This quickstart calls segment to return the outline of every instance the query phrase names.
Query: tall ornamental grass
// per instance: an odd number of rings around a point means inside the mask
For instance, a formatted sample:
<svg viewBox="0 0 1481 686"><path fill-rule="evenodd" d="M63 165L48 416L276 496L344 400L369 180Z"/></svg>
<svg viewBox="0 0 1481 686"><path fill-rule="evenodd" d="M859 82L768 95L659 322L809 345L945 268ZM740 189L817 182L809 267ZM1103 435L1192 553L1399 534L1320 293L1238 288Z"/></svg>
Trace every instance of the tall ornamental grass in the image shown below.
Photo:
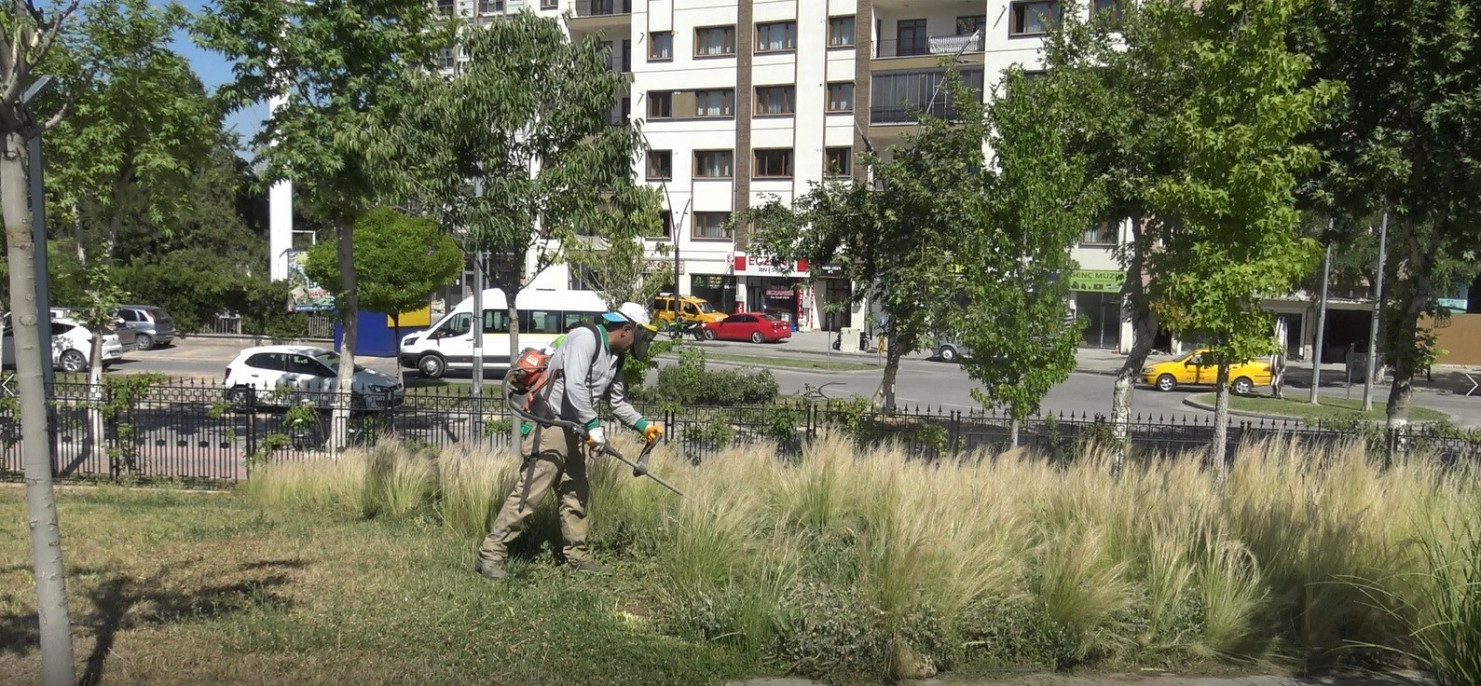
<svg viewBox="0 0 1481 686"><path fill-rule="evenodd" d="M1285 440L1247 445L1222 484L1194 458L1137 463L1112 472L1110 455L1090 450L1068 466L1019 452L924 463L889 447L862 452L850 441L816 441L796 460L779 460L767 446L733 448L697 467L667 449L654 452L653 469L687 493L682 499L609 459L592 463L592 537L604 556L651 559L662 572L650 581L664 630L686 638L724 643L800 674L836 679L921 677L965 663L1062 669L1084 664L1181 665L1206 662L1326 664L1414 655L1451 683L1477 683L1480 604L1481 512L1473 472L1419 457L1385 468L1358 444L1326 448ZM265 504L337 509L382 517L424 517L471 541L481 536L515 480L518 463L502 454L456 447L438 455L387 443L336 461L273 465L255 471L245 491ZM536 517L554 517L547 504Z"/></svg>

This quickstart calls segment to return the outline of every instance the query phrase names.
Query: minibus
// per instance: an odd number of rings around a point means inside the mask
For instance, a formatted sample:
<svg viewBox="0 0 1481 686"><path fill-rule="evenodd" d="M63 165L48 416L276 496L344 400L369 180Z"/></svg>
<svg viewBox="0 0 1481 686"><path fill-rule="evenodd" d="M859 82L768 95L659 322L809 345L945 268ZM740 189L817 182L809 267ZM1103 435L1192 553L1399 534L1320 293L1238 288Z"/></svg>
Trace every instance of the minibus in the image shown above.
<svg viewBox="0 0 1481 686"><path fill-rule="evenodd" d="M473 297L465 299L427 330L404 336L399 345L398 361L402 367L416 370L423 378L438 379L451 370L471 370L473 365ZM609 307L595 291L523 289L516 298L519 320L519 348L547 347L558 336L583 323L597 323ZM481 295L484 369L508 370L511 357L510 342L507 300L502 289L487 289Z"/></svg>

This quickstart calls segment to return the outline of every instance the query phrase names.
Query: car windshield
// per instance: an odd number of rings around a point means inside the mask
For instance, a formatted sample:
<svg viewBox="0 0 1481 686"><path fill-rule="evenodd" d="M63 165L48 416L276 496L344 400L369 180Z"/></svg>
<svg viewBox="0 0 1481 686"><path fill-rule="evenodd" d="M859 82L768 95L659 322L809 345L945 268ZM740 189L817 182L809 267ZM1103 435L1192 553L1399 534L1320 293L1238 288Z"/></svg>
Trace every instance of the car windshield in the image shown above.
<svg viewBox="0 0 1481 686"><path fill-rule="evenodd" d="M701 301L695 304L701 313L713 313L717 310L707 301Z"/></svg>
<svg viewBox="0 0 1481 686"><path fill-rule="evenodd" d="M781 318L776 315L770 314L765 314L764 317L766 320L774 322L782 321Z"/></svg>

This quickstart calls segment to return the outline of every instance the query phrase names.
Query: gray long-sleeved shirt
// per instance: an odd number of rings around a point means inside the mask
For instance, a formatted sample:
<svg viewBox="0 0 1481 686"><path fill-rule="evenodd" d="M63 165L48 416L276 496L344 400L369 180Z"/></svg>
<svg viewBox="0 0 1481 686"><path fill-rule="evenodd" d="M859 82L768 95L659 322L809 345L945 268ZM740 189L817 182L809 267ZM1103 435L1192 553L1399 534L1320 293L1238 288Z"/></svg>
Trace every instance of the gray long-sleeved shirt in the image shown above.
<svg viewBox="0 0 1481 686"><path fill-rule="evenodd" d="M629 427L641 429L642 416L628 399L624 382L617 373L618 356L610 350L604 334L600 339L587 327L579 327L568 333L549 361L548 370L560 370L561 376L546 386L548 390L544 399L547 409L559 408L558 417L591 428L598 425L596 402L605 398L618 418Z"/></svg>

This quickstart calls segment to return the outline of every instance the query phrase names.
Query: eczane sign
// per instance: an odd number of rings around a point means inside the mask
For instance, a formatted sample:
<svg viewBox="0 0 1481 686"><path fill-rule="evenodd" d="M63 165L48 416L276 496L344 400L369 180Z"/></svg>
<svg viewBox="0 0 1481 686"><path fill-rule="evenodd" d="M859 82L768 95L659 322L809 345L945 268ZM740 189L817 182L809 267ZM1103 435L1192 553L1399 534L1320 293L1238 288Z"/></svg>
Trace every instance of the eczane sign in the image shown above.
<svg viewBox="0 0 1481 686"><path fill-rule="evenodd" d="M807 278L809 266L807 260L799 260L794 263L773 263L769 257L763 256L750 256L736 252L730 258L733 274L740 276L782 276L796 278Z"/></svg>

